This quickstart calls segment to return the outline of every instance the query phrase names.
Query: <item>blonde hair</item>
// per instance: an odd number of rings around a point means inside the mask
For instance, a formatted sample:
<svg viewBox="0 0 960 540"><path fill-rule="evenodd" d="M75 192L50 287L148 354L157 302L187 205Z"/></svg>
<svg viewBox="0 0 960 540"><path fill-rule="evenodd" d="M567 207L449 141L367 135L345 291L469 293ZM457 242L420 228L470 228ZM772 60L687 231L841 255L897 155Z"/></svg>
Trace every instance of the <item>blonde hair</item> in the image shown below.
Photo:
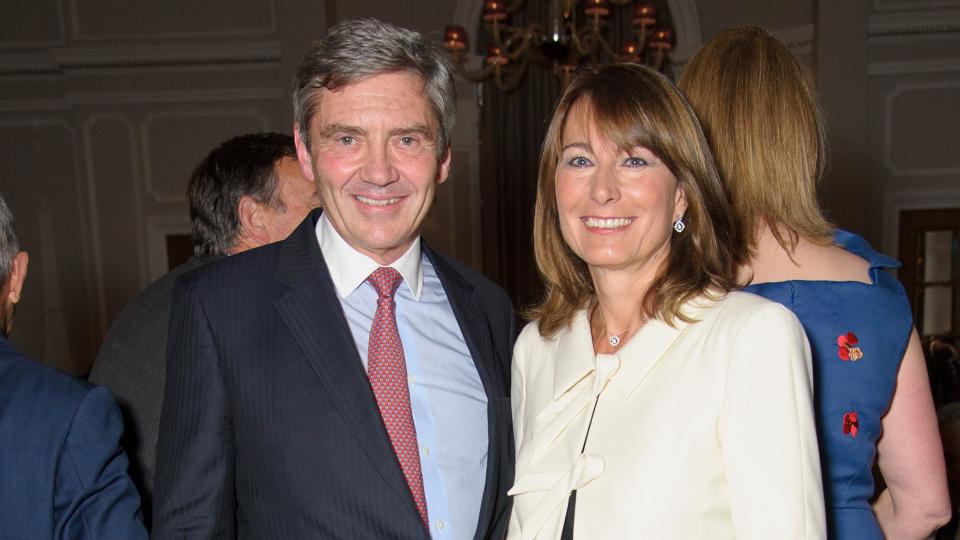
<svg viewBox="0 0 960 540"><path fill-rule="evenodd" d="M683 233L673 235L668 258L660 275L656 277L639 303L645 314L673 324L676 319L690 321L679 310L684 303L702 294L724 293L734 287L734 253L739 250L732 213L706 142L694 113L672 82L649 68L632 64L620 64L602 67L588 67L576 73L560 98L549 125L541 154L534 222L534 247L539 270L545 282L545 296L541 303L527 311L528 319L537 320L541 335L548 337L570 323L577 310L596 305L595 290L586 264L568 247L561 233L555 195L555 173L561 153L563 128L573 106L582 102L590 107L597 131L626 152L640 145L652 151L676 177L688 204L684 217L687 227Z"/></svg>
<svg viewBox="0 0 960 540"><path fill-rule="evenodd" d="M755 249L759 224L766 222L780 245L791 254L801 236L817 243L829 243L834 229L823 215L817 200L816 186L824 170L826 158L824 129L811 74L779 40L760 27L740 26L722 32L704 45L687 64L678 84L697 113L730 196L738 222L738 228L748 250Z"/></svg>

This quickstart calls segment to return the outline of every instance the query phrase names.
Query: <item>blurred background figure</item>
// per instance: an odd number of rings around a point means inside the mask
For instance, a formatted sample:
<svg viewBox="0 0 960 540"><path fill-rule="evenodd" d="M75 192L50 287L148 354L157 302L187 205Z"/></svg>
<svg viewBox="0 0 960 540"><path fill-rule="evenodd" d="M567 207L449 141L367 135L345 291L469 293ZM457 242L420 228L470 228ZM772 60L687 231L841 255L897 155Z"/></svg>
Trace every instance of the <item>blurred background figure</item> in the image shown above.
<svg viewBox="0 0 960 540"><path fill-rule="evenodd" d="M194 170L188 188L194 257L155 281L118 314L113 322L90 375L90 381L107 387L114 393L122 408L126 426L123 445L131 457L131 473L144 501L145 521L149 527L158 429L164 388L167 333L173 285L176 277L221 256L237 253L285 238L319 202L314 184L302 176L297 160L292 136L275 133L257 133L229 139L213 150Z"/></svg>
<svg viewBox="0 0 960 540"><path fill-rule="evenodd" d="M6 341L12 328L14 307L19 301L27 273L28 255L20 250L13 226L13 216L0 194L0 536L11 539L147 539L147 534L140 517L140 500L127 472L127 459L118 445L123 426L120 412L107 390L89 384L28 358Z"/></svg>
<svg viewBox="0 0 960 540"><path fill-rule="evenodd" d="M679 83L700 118L738 218L738 232L745 244L739 278L748 291L782 303L794 311L804 325L812 347L818 432L830 537L840 539L925 538L950 518L942 449L924 359L903 287L886 269L897 268L900 263L873 250L860 236L833 227L823 216L815 192L826 160L824 131L812 78L786 47L761 27L735 27L711 39L691 58ZM874 486L872 467L876 456L886 487L873 504Z"/></svg>

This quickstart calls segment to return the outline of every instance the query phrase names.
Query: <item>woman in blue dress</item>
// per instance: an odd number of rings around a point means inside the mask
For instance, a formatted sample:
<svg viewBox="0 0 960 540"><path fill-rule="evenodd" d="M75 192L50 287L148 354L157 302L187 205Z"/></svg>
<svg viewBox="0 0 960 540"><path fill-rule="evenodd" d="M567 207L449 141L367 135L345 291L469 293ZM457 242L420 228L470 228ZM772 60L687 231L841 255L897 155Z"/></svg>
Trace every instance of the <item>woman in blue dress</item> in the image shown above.
<svg viewBox="0 0 960 540"><path fill-rule="evenodd" d="M898 281L885 270L898 267L900 263L873 250L860 236L833 228L823 216L816 200L816 186L824 167L825 154L823 129L811 76L786 47L766 31L755 27L738 27L719 34L700 49L688 63L679 84L699 116L740 222L739 231L749 249L742 257L740 276L748 291L778 301L795 312L808 334L814 366L815 405L829 536L836 539L926 538L950 517L943 455L922 352L906 296ZM875 458L887 487L875 500L872 470Z"/></svg>

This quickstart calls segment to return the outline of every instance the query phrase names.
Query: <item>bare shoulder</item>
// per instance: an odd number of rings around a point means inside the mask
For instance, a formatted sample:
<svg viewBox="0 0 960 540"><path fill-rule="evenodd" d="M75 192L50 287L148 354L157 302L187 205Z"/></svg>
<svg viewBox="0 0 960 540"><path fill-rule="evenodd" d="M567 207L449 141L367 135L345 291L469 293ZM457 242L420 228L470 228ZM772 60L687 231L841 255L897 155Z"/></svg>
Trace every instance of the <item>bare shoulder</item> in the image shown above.
<svg viewBox="0 0 960 540"><path fill-rule="evenodd" d="M854 281L870 283L869 271L871 266L868 261L833 244L822 245L801 237L792 256L775 243L768 243L760 246L752 262L753 276L753 283L775 282L792 280L815 281Z"/></svg>
<svg viewBox="0 0 960 540"><path fill-rule="evenodd" d="M868 261L836 245L817 245L805 240L800 240L804 250L796 255L801 262L801 266L809 275L808 279L832 281L858 281L866 283L870 283L869 273L870 265Z"/></svg>

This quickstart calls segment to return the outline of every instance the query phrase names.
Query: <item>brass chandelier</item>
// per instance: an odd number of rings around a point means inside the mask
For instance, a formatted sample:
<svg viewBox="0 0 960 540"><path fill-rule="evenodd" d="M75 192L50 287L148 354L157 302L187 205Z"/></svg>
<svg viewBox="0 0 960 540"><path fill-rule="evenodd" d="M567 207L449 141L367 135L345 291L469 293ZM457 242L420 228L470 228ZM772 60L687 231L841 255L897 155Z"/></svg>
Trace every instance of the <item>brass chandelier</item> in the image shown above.
<svg viewBox="0 0 960 540"><path fill-rule="evenodd" d="M452 54L458 74L469 81L478 82L492 78L498 89L508 92L517 87L531 63L550 67L556 76L565 81L578 65L586 63L630 62L647 64L658 70L662 69L666 56L675 44L673 31L659 19L655 2L631 0L551 0L547 26L535 22L524 26L512 26L509 19L522 8L526 0L485 0L482 15L489 45L479 70L467 70L464 57L468 46L467 32L462 26L452 25L446 27L443 44ZM608 39L610 24L622 24L622 17L631 17L632 36L616 51Z"/></svg>

